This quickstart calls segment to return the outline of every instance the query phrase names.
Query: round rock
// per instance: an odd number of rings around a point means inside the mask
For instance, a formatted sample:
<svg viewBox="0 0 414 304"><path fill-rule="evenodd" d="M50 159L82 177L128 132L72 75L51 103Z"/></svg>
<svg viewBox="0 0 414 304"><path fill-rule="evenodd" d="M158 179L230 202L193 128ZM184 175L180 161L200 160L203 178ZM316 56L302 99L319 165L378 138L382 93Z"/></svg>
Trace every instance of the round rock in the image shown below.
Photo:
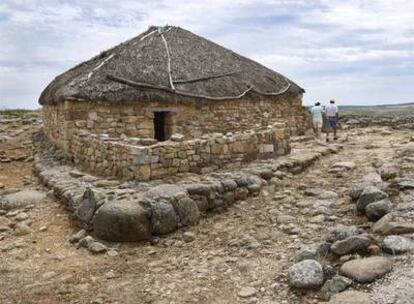
<svg viewBox="0 0 414 304"><path fill-rule="evenodd" d="M366 206L365 213L369 220L372 221L376 221L392 210L392 205L390 200L389 199L385 199L383 200L371 203Z"/></svg>
<svg viewBox="0 0 414 304"><path fill-rule="evenodd" d="M336 241L331 247L332 252L340 256L352 253L359 252L367 252L369 246L371 242L370 239L364 236L358 236L352 236L345 239L344 240Z"/></svg>
<svg viewBox="0 0 414 304"><path fill-rule="evenodd" d="M357 235L358 233L358 228L355 226L347 226L340 224L339 224L334 227L330 229L326 238L327 242L334 242L339 240L343 240L351 236Z"/></svg>
<svg viewBox="0 0 414 304"><path fill-rule="evenodd" d="M289 284L294 287L298 288L307 289L317 288L321 286L324 282L323 268L322 268L321 264L314 260L305 260L295 264L289 268L288 273Z"/></svg>
<svg viewBox="0 0 414 304"><path fill-rule="evenodd" d="M374 186L367 186L363 191L359 197L357 201L357 210L362 213L364 213L367 206L368 205L374 202L375 202L388 198L388 194L384 192Z"/></svg>
<svg viewBox="0 0 414 304"><path fill-rule="evenodd" d="M144 209L137 202L131 201L120 202L110 201L101 206L96 213L93 221L93 225L96 236L99 238L110 241L136 241L148 239L151 237L150 223Z"/></svg>
<svg viewBox="0 0 414 304"><path fill-rule="evenodd" d="M323 299L328 300L334 295L345 290L347 288L352 284L352 280L346 277L338 275L336 275L331 279L326 281L324 285L322 286L321 290L321 294Z"/></svg>
<svg viewBox="0 0 414 304"><path fill-rule="evenodd" d="M346 276L361 283L369 283L381 277L388 272L392 270L393 263L391 259L385 257L377 256L372 257L353 260L344 263L340 269L341 273Z"/></svg>
<svg viewBox="0 0 414 304"><path fill-rule="evenodd" d="M24 190L5 195L0 199L0 209L8 210L20 208L24 207L30 204L37 204L46 197L46 193L35 190Z"/></svg>
<svg viewBox="0 0 414 304"><path fill-rule="evenodd" d="M383 241L383 250L386 252L393 254L399 254L407 252L412 251L414 250L414 242L410 239L405 237L393 235L391 236L387 236Z"/></svg>
<svg viewBox="0 0 414 304"><path fill-rule="evenodd" d="M151 202L151 219L152 233L158 235L166 234L171 232L177 229L177 216L172 205L168 203L162 202Z"/></svg>
<svg viewBox="0 0 414 304"><path fill-rule="evenodd" d="M174 206L181 223L184 225L188 225L189 226L197 224L199 220L200 216L200 212L195 201L192 199L186 196L176 202Z"/></svg>

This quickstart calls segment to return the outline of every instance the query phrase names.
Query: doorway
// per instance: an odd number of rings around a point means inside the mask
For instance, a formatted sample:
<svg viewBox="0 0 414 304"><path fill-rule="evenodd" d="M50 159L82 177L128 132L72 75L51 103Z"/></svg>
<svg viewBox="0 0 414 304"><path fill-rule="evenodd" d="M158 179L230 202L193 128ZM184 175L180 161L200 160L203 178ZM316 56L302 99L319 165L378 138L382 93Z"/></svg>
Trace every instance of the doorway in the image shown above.
<svg viewBox="0 0 414 304"><path fill-rule="evenodd" d="M158 141L163 141L168 140L172 133L172 121L171 112L163 111L156 111L158 112L154 112L154 117L153 121L154 125L154 138Z"/></svg>

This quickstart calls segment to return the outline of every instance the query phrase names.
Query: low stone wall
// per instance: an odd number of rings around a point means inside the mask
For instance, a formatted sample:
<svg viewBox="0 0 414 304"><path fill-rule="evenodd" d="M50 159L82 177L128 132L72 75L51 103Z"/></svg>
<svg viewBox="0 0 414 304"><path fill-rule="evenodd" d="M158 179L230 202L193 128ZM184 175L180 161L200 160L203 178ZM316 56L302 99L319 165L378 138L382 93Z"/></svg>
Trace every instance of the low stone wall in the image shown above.
<svg viewBox="0 0 414 304"><path fill-rule="evenodd" d="M112 138L107 135L96 135L85 131L77 133L71 138L71 142L66 151L73 159L75 163L88 170L103 176L114 176L123 180L133 179L143 181L160 178L184 172L207 173L228 165L237 166L243 163L257 159L263 159L290 153L289 132L284 123L276 123L263 130L237 133L225 135L218 133L187 141L174 141L170 140L146 146L141 145L147 141L151 144L152 140L133 138ZM178 137L174 140L183 140Z"/></svg>
<svg viewBox="0 0 414 304"><path fill-rule="evenodd" d="M169 233L183 226L195 225L209 211L228 207L237 201L243 200L250 196L258 195L263 186L270 185L276 187L287 174L281 171L292 173L298 173L309 167L322 156L332 153L337 153L341 147L333 145L328 147L321 146L311 150L307 148L294 151L288 155L266 160L259 160L245 165L239 170L220 170L211 174L184 177L168 184L157 181L153 181L142 183L121 183L111 180L107 180L81 172L71 165L64 164L61 160L62 152L49 144L48 140L39 137L36 142L40 146L34 161L34 170L44 184L52 190L54 195L64 202L79 220L99 238L110 241L135 241L148 239L155 235L161 235Z"/></svg>

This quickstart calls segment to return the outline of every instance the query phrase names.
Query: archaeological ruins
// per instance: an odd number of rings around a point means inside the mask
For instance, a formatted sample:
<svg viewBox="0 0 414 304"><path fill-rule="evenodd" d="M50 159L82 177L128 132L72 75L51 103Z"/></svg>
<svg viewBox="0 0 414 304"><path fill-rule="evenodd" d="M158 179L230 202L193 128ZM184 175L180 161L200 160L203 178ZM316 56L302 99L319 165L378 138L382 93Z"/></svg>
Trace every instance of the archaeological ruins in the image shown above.
<svg viewBox="0 0 414 304"><path fill-rule="evenodd" d="M58 76L41 94L40 103L43 107L44 130L50 141L63 150L78 165L102 176L115 176L121 179L143 181L161 178L183 172L206 173L225 166L286 154L290 152L289 139L290 134L303 134L309 125L307 112L302 107L303 89L287 78L257 63L179 27L168 26L164 27L151 27L140 35L104 52Z"/></svg>

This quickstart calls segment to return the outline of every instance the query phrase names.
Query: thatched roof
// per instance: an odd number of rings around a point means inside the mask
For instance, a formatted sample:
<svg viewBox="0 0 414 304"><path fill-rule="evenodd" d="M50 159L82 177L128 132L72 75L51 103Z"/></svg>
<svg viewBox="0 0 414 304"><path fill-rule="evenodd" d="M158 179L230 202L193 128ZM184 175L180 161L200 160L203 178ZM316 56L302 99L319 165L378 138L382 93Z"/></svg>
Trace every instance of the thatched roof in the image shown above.
<svg viewBox="0 0 414 304"><path fill-rule="evenodd" d="M39 100L40 104L51 104L66 100L77 100L122 102L148 100L174 101L179 100L220 100L241 98L246 95L252 94L261 95L279 95L289 92L304 92L304 90L285 77L253 61L179 27L165 26L167 27L151 27L145 32L136 37L110 49L91 59L78 65L57 77L52 81L42 93Z"/></svg>

